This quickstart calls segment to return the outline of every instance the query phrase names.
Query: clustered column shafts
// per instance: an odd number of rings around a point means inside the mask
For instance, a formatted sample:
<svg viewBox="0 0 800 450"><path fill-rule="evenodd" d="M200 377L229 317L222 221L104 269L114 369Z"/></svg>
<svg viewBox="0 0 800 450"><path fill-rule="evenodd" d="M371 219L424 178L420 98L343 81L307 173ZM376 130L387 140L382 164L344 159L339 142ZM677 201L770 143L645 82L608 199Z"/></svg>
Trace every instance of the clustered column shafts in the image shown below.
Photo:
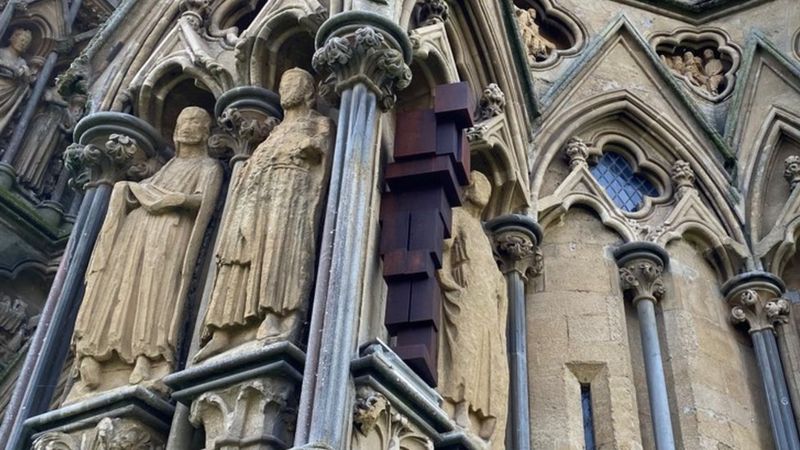
<svg viewBox="0 0 800 450"><path fill-rule="evenodd" d="M63 283L53 283L41 320L50 326L40 326L31 341L31 349L26 356L22 372L28 376L27 383L17 383L8 409L17 413L5 416L1 432L8 437L7 449L22 449L27 439L24 423L28 418L46 411L67 353L69 342L64 336L70 336L81 301L86 269L107 210L113 183L126 178L140 179L149 176L155 167L152 162L166 145L151 126L136 117L120 113L98 113L83 120L76 128L75 135L79 143L73 144L64 152L65 166L74 175L70 182L73 187L86 190L81 206L80 216L74 227L63 267L65 271Z"/></svg>
<svg viewBox="0 0 800 450"><path fill-rule="evenodd" d="M538 224L528 216L513 214L498 217L487 222L485 227L491 233L497 259L507 282L509 306L508 313L507 340L510 374L509 413L507 447L519 450L529 450L531 446L531 430L529 400L527 342L527 319L525 299L525 283L533 277L540 275L543 269L543 258L539 247L542 237L542 231Z"/></svg>
<svg viewBox="0 0 800 450"><path fill-rule="evenodd" d="M777 277L767 272L753 271L736 276L722 286L722 291L731 307L731 319L734 324L747 324L753 344L766 397L772 433L777 450L800 450L800 441L785 375L775 335L775 324L783 321L788 316L790 308L787 300L780 298L785 289L784 283Z"/></svg>
<svg viewBox="0 0 800 450"><path fill-rule="evenodd" d="M665 291L662 278L662 274L669 261L669 257L664 249L654 244L646 242L633 242L621 246L615 250L614 254L619 270L621 286L626 295L630 297L637 311L641 336L651 413L657 450L675 450L675 444L668 398L655 313L655 304L664 297Z"/></svg>
<svg viewBox="0 0 800 450"><path fill-rule="evenodd" d="M396 91L407 87L410 81L411 46L405 31L393 22L379 15L360 11L350 11L332 16L319 29L316 40L317 49L312 63L318 72L329 73L328 83L341 97L339 117L315 291L307 355L294 445L312 448L345 448L352 418L350 413L354 390L349 374L349 365L356 353L357 315L362 295L362 284L367 265L375 255L371 255L364 235L370 227L370 210L377 179L378 134L380 111L393 108Z"/></svg>

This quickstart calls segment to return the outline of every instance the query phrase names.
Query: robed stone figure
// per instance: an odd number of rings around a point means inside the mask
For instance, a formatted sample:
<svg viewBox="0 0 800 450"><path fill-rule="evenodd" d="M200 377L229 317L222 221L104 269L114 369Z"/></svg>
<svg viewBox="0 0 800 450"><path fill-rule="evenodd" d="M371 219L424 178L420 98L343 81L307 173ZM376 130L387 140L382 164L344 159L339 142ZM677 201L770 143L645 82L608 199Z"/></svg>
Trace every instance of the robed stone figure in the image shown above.
<svg viewBox="0 0 800 450"><path fill-rule="evenodd" d="M483 229L481 215L491 195L491 185L483 174L474 170L470 175L471 183L465 193L464 205L453 210L451 239L445 241L442 268L437 273L443 295L443 308L438 370L439 374L438 390L445 401L444 406L457 424L482 438L492 450L504 450L509 378L506 343L507 303L506 283L494 259L491 244Z"/></svg>
<svg viewBox="0 0 800 450"><path fill-rule="evenodd" d="M206 111L195 106L183 109L178 118L174 134L177 154L153 176L141 182L118 182L112 191L108 212L99 236L87 271L85 296L77 319L73 342L79 366L80 381L73 390L78 396L97 389L106 390L123 384L156 383L171 370L175 357L178 335L183 323L183 309L205 231L214 210L223 175L220 163L208 155L207 143L212 120Z"/></svg>
<svg viewBox="0 0 800 450"><path fill-rule="evenodd" d="M24 54L30 46L32 39L32 34L29 30L22 28L16 28L10 38L9 45L0 49L0 134L2 134L10 122L16 110L24 99L34 75L24 58Z"/></svg>
<svg viewBox="0 0 800 450"><path fill-rule="evenodd" d="M279 89L284 119L256 149L232 182L232 190L223 219L216 256L217 260L215 280L205 319L201 342L204 346L194 358L198 361L243 343L257 341L295 340L299 335L313 287L315 252L332 142L332 121L312 109L315 98L314 78L307 72L296 68L283 73Z"/></svg>

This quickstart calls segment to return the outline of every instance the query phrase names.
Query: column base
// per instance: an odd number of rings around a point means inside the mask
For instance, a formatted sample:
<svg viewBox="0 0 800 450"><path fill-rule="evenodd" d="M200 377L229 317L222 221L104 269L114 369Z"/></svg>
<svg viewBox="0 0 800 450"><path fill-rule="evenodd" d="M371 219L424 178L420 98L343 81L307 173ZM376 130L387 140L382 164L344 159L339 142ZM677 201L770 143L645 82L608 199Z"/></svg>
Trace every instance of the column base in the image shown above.
<svg viewBox="0 0 800 450"><path fill-rule="evenodd" d="M126 386L56 410L28 419L24 425L27 431L32 435L32 450L44 450L52 448L61 448L71 450L88 450L96 448L163 448L166 442L174 407L160 396L145 388L134 386Z"/></svg>
<svg viewBox="0 0 800 450"><path fill-rule="evenodd" d="M190 408L190 421L193 426L204 429L206 438L205 449L235 448L242 450L283 450L289 448L293 440L297 406L305 355L300 349L288 342L281 342L232 354L224 354L166 377L164 382L174 390L172 397Z"/></svg>

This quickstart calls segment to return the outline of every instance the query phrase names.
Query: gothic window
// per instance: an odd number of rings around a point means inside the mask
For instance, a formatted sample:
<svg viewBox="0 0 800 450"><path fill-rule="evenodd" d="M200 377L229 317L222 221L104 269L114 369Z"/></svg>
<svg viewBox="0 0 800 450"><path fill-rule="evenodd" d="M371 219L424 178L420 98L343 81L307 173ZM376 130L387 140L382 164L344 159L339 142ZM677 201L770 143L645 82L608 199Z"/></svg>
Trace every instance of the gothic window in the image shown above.
<svg viewBox="0 0 800 450"><path fill-rule="evenodd" d="M593 419L592 401L591 394L591 387L587 384L581 384L581 401L583 420L585 450L596 450L595 439L595 433Z"/></svg>
<svg viewBox="0 0 800 450"><path fill-rule="evenodd" d="M635 173L633 168L623 156L617 153L606 152L591 169L591 173L618 207L628 212L638 211L644 204L645 197L657 197L659 193L655 185L647 179L639 174Z"/></svg>

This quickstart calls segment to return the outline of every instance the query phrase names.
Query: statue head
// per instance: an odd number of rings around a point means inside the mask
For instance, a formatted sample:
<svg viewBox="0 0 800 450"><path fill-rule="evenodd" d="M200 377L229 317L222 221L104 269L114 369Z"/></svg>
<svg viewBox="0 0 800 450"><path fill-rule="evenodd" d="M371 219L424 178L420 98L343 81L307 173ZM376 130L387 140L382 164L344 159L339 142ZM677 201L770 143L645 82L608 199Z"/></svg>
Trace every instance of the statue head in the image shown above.
<svg viewBox="0 0 800 450"><path fill-rule="evenodd" d="M313 76L308 72L302 69L295 67L284 72L280 83L279 90L281 105L284 109L292 109L302 105L309 109L313 105L315 94L315 84Z"/></svg>
<svg viewBox="0 0 800 450"><path fill-rule="evenodd" d="M491 184L485 175L478 171L470 171L470 184L465 191L465 206L470 206L480 214L488 203L490 198L492 188Z"/></svg>
<svg viewBox="0 0 800 450"><path fill-rule="evenodd" d="M684 56L684 60L687 62L692 62L694 58L694 56L693 52L689 51L686 51L683 56Z"/></svg>
<svg viewBox="0 0 800 450"><path fill-rule="evenodd" d="M713 49L705 49L703 52L703 56L707 59L713 59L715 58L715 54Z"/></svg>
<svg viewBox="0 0 800 450"><path fill-rule="evenodd" d="M9 40L10 47L20 55L26 52L30 46L32 39L32 34L29 30L22 28L16 28L13 32Z"/></svg>
<svg viewBox="0 0 800 450"><path fill-rule="evenodd" d="M176 144L176 152L180 157L180 149L183 147L202 147L205 151L205 144L209 136L212 122L211 117L208 112L199 107L192 106L183 109L178 117L173 137L173 139Z"/></svg>

